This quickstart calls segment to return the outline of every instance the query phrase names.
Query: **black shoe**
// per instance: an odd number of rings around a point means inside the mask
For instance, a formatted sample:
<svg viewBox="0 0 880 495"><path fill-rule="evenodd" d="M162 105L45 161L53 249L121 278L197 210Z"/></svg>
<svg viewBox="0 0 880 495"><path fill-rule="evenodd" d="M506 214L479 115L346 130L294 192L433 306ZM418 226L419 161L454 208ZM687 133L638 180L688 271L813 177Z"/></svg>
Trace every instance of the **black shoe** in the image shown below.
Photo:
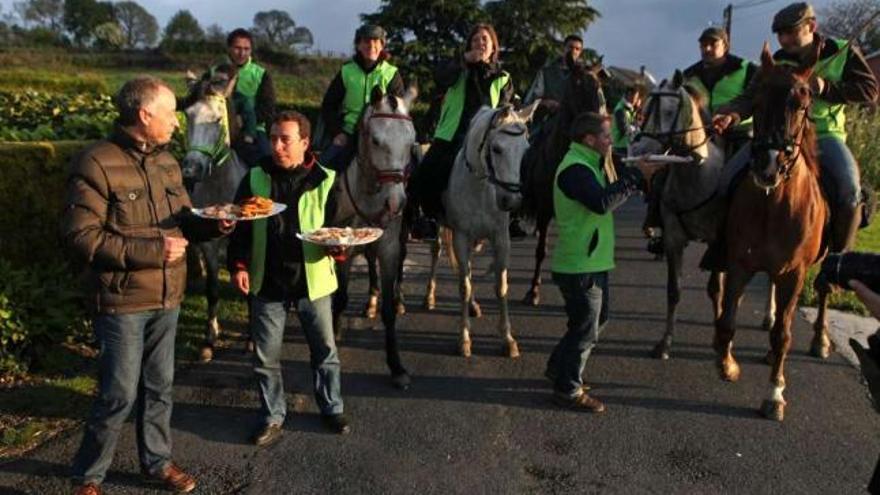
<svg viewBox="0 0 880 495"><path fill-rule="evenodd" d="M326 428L332 432L342 435L347 434L351 432L351 427L349 419L343 414L337 414L335 415L326 415L321 417Z"/></svg>
<svg viewBox="0 0 880 495"><path fill-rule="evenodd" d="M520 240L528 237L528 233L521 227L518 220L515 219L510 222L509 227L509 235L511 240Z"/></svg>
<svg viewBox="0 0 880 495"><path fill-rule="evenodd" d="M265 446L275 442L282 436L282 426L278 424L269 424L260 428L254 435L252 439L253 443L258 446Z"/></svg>
<svg viewBox="0 0 880 495"><path fill-rule="evenodd" d="M656 236L649 239L647 246L647 251L652 254L657 255L663 255L665 252L664 240L662 236Z"/></svg>

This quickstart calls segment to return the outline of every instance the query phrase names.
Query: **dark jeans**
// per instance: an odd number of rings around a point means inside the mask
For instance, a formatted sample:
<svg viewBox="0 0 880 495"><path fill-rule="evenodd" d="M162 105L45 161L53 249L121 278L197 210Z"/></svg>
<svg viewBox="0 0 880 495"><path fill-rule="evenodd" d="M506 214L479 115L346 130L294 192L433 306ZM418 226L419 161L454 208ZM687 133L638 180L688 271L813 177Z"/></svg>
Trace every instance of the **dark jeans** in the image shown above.
<svg viewBox="0 0 880 495"><path fill-rule="evenodd" d="M233 145L234 150L242 161L250 168L257 166L261 159L271 155L271 144L265 132L257 131L253 143L247 143L239 138Z"/></svg>
<svg viewBox="0 0 880 495"><path fill-rule="evenodd" d="M179 308L118 315L98 315L94 321L94 329L100 346L99 369L99 390L85 428L83 440L73 463L73 475L76 482L101 484L112 461L121 426L129 416L133 406L137 405L136 414L137 445L142 469L154 474L164 469L171 459L171 436L172 390L174 371L174 346Z"/></svg>
<svg viewBox="0 0 880 495"><path fill-rule="evenodd" d="M414 201L421 206L426 215L436 218L443 216L442 193L446 190L454 163L461 144L460 140L451 142L442 140L435 140L432 144L421 163L417 166L413 179L413 190L415 194Z"/></svg>
<svg viewBox="0 0 880 495"><path fill-rule="evenodd" d="M286 415L286 402L281 371L281 359L284 330L288 307L292 305L296 309L309 347L315 398L322 415L334 415L343 413L343 403L341 395L341 369L332 327L331 296L326 296L311 302L306 296L290 304L278 301L269 301L258 296L252 298L251 311L251 331L255 344L254 369L258 382L261 401L261 414L265 424L282 424Z"/></svg>
<svg viewBox="0 0 880 495"><path fill-rule="evenodd" d="M353 137L349 136L348 140L345 146L341 146L334 144L329 145L320 156L320 160L321 164L338 172L344 171L351 164L356 152L356 144Z"/></svg>
<svg viewBox="0 0 880 495"><path fill-rule="evenodd" d="M552 277L562 293L568 318L567 331L554 349L548 360L547 369L556 376L555 391L570 397L579 396L583 382L582 375L588 359L599 338L600 332L608 318L608 272L573 274L553 272Z"/></svg>

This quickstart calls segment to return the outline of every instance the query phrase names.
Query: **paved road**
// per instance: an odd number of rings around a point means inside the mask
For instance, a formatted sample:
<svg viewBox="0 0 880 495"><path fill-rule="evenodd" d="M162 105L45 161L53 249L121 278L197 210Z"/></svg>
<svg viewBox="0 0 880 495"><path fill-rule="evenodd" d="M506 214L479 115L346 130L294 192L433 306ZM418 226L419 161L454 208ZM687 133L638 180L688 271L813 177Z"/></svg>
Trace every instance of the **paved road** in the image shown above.
<svg viewBox="0 0 880 495"><path fill-rule="evenodd" d="M675 359L663 363L648 356L663 327L665 265L650 260L638 230L642 207L635 202L618 213L618 267L612 277L612 320L585 372L595 394L609 405L605 415L593 416L555 409L549 402L548 383L541 377L545 358L563 330L565 321L558 290L548 283L539 309L513 304L513 318L523 356L516 362L500 357L500 342L494 333L495 309L489 277L478 278L477 289L487 315L475 324L474 355L469 361L454 355L457 321L456 285L448 268L444 266L437 311L429 314L413 305L400 324L404 360L415 378L411 391L401 392L388 386L380 325L354 317L341 353L346 407L355 421L353 434L341 438L323 432L308 390L307 353L301 333L294 326L287 335L285 380L293 407L281 442L262 450L248 445L256 403L249 363L238 342L210 364L191 367L178 374L174 420L175 456L198 476L202 493L862 493L880 452L880 417L873 410L857 372L836 354L825 363L808 356L809 326L799 320L787 375L789 405L783 425L760 418L755 411L766 392L769 368L760 362L767 348L767 334L760 330L760 287L747 294L736 344L744 375L738 384L720 382L713 365L711 314L703 289L706 276L695 269L699 249L690 250ZM54 440L25 458L0 466L0 492L47 494L67 490L66 469L82 433L79 429ZM152 493L137 474L133 427L127 423L106 487L110 493ZM533 241L517 243L513 253L512 296L521 298L529 278ZM414 245L415 257L406 286L412 300L422 293L426 248ZM477 260L477 273L482 273L490 260L484 255ZM354 303L364 301L359 289Z"/></svg>

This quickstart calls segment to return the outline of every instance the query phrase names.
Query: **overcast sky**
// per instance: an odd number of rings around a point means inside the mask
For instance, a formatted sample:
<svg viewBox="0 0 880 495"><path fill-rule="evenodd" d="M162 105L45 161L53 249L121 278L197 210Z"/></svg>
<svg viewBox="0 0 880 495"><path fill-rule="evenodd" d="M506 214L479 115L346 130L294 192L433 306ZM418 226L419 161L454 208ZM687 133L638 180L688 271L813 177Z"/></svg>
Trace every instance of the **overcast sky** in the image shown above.
<svg viewBox="0 0 880 495"><path fill-rule="evenodd" d="M714 23L720 25L726 0L593 0L592 4L603 15L586 33L586 44L605 56L605 64L637 69L643 64L659 78L668 77L677 68L684 68L698 59L697 38L701 30ZM315 50L350 53L353 32L359 23L359 13L376 11L380 2L375 0L224 0L197 0L185 2L170 0L139 0L158 20L161 26L183 5L195 15L203 26L217 23L228 29L240 26L249 26L255 12L272 9L287 10L298 25L310 27L315 39ZM738 0L733 3L744 7L734 9L732 28L732 52L753 60L757 59L764 39L769 39L776 45L769 28L773 14L792 0ZM5 14L11 10L13 0L0 0ZM833 0L814 0L813 5L818 8L829 5Z"/></svg>

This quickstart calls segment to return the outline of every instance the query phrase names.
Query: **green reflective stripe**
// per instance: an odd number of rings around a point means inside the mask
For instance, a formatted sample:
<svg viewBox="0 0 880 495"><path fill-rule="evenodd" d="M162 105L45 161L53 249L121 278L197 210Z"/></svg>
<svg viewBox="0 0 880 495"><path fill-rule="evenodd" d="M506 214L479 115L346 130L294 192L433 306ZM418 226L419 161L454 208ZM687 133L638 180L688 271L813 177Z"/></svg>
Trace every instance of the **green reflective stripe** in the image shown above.
<svg viewBox="0 0 880 495"><path fill-rule="evenodd" d="M616 116L617 112L623 110L625 117L625 129L618 129L616 118L613 119L612 132L613 148L626 148L629 144L629 137L626 132L626 128L629 128L632 124L635 118L635 111L631 106L627 107L625 100L621 99L614 108L614 116Z"/></svg>
<svg viewBox="0 0 880 495"><path fill-rule="evenodd" d="M302 243L308 295L310 300L315 300L333 293L338 288L334 261L326 253L323 247L306 242ZM318 186L302 194L297 205L301 231L308 232L323 227L326 202L334 183L335 173L331 170L321 167L327 176ZM250 294L258 294L264 282L268 219L261 219L252 222L252 246L249 266ZM260 166L250 170L250 184L252 193L257 196L270 197L271 191L271 178Z"/></svg>
<svg viewBox="0 0 880 495"><path fill-rule="evenodd" d="M261 83L266 70L261 66L251 60L244 65L239 67L235 91L240 97L248 100L253 108L256 108L256 97ZM265 133L266 129L264 123L257 123L257 130Z"/></svg>
<svg viewBox="0 0 880 495"><path fill-rule="evenodd" d="M735 71L722 77L714 86L710 92L702 82L699 77L692 77L688 78L687 83L699 92L703 98L708 104L709 111L714 115L720 108L734 100L737 97L744 93L746 87L749 62L747 60L743 60L740 67ZM733 129L742 130L746 130L751 128L752 120L750 117L736 125Z"/></svg>
<svg viewBox="0 0 880 495"><path fill-rule="evenodd" d="M816 125L816 131L819 136L835 136L846 142L846 137L845 125L846 121L845 104L831 104L821 99L817 99L812 103L811 116ZM830 82L839 82L843 79L844 69L849 53L848 43L844 40L827 39L837 44L838 50L836 54L818 61L816 75Z"/></svg>
<svg viewBox="0 0 880 495"><path fill-rule="evenodd" d="M604 188L608 184L603 169L603 157L587 146L574 142L558 167L553 184L553 198L558 235L551 262L552 271L562 273L592 273L608 271L614 268L614 257L615 237L612 213L598 214L589 210L580 202L565 195L558 186L558 179L561 173L571 167L579 166L588 169Z"/></svg>
<svg viewBox="0 0 880 495"><path fill-rule="evenodd" d="M342 66L341 73L342 82L345 88L345 96L343 102L343 130L350 135L354 134L357 123L364 108L369 103L373 88L377 86L386 94L388 86L394 78L398 71L397 67L385 61L380 62L371 72L367 73L354 61L349 61Z"/></svg>
<svg viewBox="0 0 880 495"><path fill-rule="evenodd" d="M467 70L463 70L455 84L446 91L441 111L440 119L434 134L434 138L448 141L452 141L460 122L464 107ZM492 81L490 85L490 103L492 108L497 107L500 101L502 91L510 80L510 75L506 72L502 71L501 75Z"/></svg>

